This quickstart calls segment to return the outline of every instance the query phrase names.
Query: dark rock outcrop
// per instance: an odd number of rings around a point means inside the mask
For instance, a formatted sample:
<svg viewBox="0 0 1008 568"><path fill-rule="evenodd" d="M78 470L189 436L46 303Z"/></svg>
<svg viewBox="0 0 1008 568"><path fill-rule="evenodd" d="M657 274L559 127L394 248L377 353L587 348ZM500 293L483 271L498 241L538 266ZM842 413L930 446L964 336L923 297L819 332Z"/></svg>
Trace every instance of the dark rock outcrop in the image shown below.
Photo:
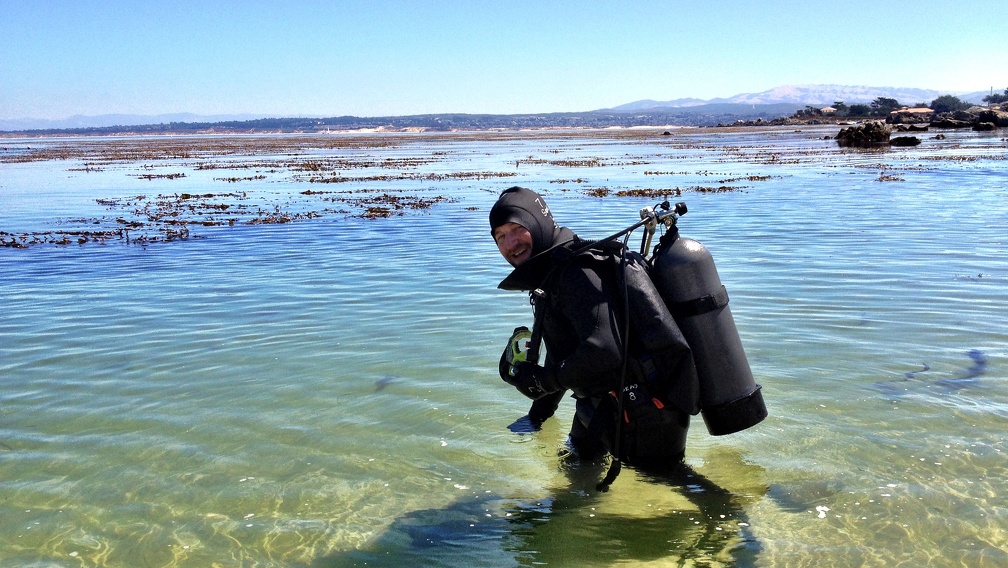
<svg viewBox="0 0 1008 568"><path fill-rule="evenodd" d="M872 121L859 125L841 129L836 138L838 145L844 147L871 147L889 144L891 132L891 128L882 122L876 122Z"/></svg>
<svg viewBox="0 0 1008 568"><path fill-rule="evenodd" d="M978 122L987 122L992 123L997 127L1008 127L1008 111L997 109L985 109L978 114Z"/></svg>
<svg viewBox="0 0 1008 568"><path fill-rule="evenodd" d="M930 124L931 128L950 129L967 128L971 126L972 122L968 121L958 120L949 117L939 116L934 118Z"/></svg>
<svg viewBox="0 0 1008 568"><path fill-rule="evenodd" d="M902 136L890 139L890 145L895 146L916 146L920 144L921 140L915 136Z"/></svg>
<svg viewBox="0 0 1008 568"><path fill-rule="evenodd" d="M1003 127L1008 127L1008 105L1003 104L998 107L988 108L990 107L974 106L964 110L935 114L930 123L931 127L938 128L972 128L976 130L988 130L993 128L982 124L987 123L992 124L994 128Z"/></svg>

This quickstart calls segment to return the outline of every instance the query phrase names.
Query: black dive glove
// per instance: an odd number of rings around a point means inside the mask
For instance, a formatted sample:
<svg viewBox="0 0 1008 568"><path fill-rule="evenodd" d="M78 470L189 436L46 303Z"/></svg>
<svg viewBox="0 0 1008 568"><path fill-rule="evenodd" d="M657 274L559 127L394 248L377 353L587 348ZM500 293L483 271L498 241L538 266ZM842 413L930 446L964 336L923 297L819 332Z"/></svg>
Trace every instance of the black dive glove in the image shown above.
<svg viewBox="0 0 1008 568"><path fill-rule="evenodd" d="M524 395L533 400L537 400L548 394L563 390L551 369L524 361L519 361L513 365L514 370L513 375L506 376L504 380L513 386Z"/></svg>

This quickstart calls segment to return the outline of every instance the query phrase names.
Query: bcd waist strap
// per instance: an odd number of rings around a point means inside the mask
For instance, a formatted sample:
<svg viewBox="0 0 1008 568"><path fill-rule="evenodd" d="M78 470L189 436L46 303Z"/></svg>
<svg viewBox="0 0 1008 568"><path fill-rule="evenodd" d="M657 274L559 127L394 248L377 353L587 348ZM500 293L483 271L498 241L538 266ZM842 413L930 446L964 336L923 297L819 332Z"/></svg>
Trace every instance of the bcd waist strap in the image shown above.
<svg viewBox="0 0 1008 568"><path fill-rule="evenodd" d="M722 285L719 290L712 294L700 297L695 299L677 302L668 306L671 313L675 318L692 317L720 309L728 305L729 299L726 288Z"/></svg>

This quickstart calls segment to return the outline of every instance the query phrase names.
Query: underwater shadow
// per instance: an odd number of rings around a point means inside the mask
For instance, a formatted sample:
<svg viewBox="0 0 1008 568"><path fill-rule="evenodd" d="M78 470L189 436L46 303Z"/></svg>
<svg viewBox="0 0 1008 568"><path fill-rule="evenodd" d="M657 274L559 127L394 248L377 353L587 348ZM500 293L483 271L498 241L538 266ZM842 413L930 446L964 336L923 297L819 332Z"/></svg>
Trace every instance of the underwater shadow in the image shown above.
<svg viewBox="0 0 1008 568"><path fill-rule="evenodd" d="M608 499L594 489L605 470L604 464L593 463L564 468L569 485L551 492L551 496L538 500L509 499L489 493L468 495L444 507L412 511L395 520L386 531L363 549L340 552L316 559L311 566L321 568L352 566L529 566L536 565L605 566L620 562L650 562L667 559L678 564L710 563L737 566L754 566L760 547L750 533L744 505L761 497L735 495L684 464L669 468L635 469L640 480L654 497L665 487L684 499L688 507L655 511L631 486L614 487ZM607 505L618 494L618 507Z"/></svg>
<svg viewBox="0 0 1008 568"><path fill-rule="evenodd" d="M932 390L936 394L953 394L965 389L981 386L981 378L987 373L988 365L988 358L985 352L979 349L972 349L966 353L972 362L971 366L952 377L930 380L924 375L932 369L927 363L920 363L923 368L905 373L902 379L874 382L872 388L891 398L898 398L913 392Z"/></svg>

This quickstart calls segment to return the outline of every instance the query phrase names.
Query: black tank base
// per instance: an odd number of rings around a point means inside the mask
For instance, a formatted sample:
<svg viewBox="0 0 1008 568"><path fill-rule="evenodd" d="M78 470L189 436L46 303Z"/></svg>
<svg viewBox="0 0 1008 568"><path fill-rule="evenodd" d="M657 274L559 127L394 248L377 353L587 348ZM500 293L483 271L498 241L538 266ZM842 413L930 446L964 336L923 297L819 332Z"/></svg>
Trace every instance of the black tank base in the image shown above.
<svg viewBox="0 0 1008 568"><path fill-rule="evenodd" d="M727 435L741 431L757 424L766 418L768 414L761 392L761 386L757 385L756 390L745 396L717 406L704 408L700 411L709 433L715 436Z"/></svg>

